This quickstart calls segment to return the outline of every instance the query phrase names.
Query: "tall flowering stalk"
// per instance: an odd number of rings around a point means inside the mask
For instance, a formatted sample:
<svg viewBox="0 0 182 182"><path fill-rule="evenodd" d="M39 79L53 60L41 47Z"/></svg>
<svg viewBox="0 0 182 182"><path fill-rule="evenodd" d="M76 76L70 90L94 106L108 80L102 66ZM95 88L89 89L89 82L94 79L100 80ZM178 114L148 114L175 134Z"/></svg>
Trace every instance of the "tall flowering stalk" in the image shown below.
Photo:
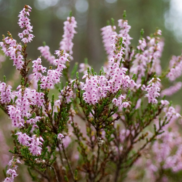
<svg viewBox="0 0 182 182"><path fill-rule="evenodd" d="M35 60L27 59L28 55L26 51L27 43L32 41L34 35L30 33L32 29L29 18L31 7L26 5L20 13L19 18L19 26L25 30L18 34L23 44L17 42L9 32L7 37L3 36L3 40L0 44L4 53L12 59L14 65L21 75L21 83L15 91L5 81L0 83L0 107L10 118L13 126L12 137L14 144L14 149L9 151L14 155L8 166L4 182L12 182L17 175L17 164L22 163L27 167L30 175L34 181L62 182L63 181L86 181L90 182L111 181L115 182L124 180L129 169L135 164L138 159L142 157L142 152L149 146L153 148L154 155L162 161L160 151L157 151L155 147L161 144L153 142L159 137L164 143L167 140L163 132L166 132L169 123L181 117L163 96L168 94L171 89L174 92L181 88L181 84L171 88L165 89L162 85L161 81L166 75L171 80L181 75L179 70L181 57L174 58L168 71L161 74L160 61L163 45L161 38L161 31L157 30L151 37L147 37L148 41L143 37L139 40L139 44L135 50L129 47L131 38L129 34L130 27L126 19L118 21L119 33L116 32L116 26L113 24L106 27L102 28L102 33L104 46L108 55L108 64L97 74L88 64L81 64L79 72L84 73L80 79L76 63L70 78L69 72L69 63L73 58L73 41L76 25L75 18L70 16L64 24L64 31L63 38L60 43L60 49L55 51L55 55L51 54L47 45L41 46L39 48L42 57L46 58L52 66L48 69L42 65L41 56ZM59 93L57 97L50 93L51 89L58 90ZM166 168L171 167L170 158L163 167ZM30 68L28 63L32 62L32 73L29 72ZM181 166L176 162L178 166L176 170L181 169ZM76 79L71 78L76 74ZM153 131L150 126L154 126Z"/></svg>

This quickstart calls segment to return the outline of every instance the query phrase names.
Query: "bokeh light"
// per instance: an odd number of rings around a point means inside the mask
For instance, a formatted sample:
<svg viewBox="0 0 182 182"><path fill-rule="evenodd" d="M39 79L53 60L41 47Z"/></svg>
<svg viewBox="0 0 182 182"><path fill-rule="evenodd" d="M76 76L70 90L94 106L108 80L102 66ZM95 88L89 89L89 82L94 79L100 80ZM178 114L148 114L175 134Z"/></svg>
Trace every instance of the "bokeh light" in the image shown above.
<svg viewBox="0 0 182 182"><path fill-rule="evenodd" d="M177 41L182 42L182 23L181 25L182 17L182 1L180 0L171 0L170 3L170 7L168 11L166 12L164 16L165 16L165 24L166 28L172 31L173 31L174 34L177 40Z"/></svg>

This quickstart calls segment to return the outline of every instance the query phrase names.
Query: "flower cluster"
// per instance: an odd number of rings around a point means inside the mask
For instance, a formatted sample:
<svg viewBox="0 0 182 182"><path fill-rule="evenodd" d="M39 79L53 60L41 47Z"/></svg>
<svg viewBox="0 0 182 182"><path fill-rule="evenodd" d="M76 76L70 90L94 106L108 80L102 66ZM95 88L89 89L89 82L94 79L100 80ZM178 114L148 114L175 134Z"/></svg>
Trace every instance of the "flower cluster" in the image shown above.
<svg viewBox="0 0 182 182"><path fill-rule="evenodd" d="M16 92L13 93L12 97L16 98L15 104L16 102L16 107L12 105L9 105L8 107L8 111L9 115L12 120L12 122L13 126L17 127L21 127L24 126L24 117L29 118L31 117L31 106L36 106L40 107L43 106L44 101L43 99L44 93L38 92L32 89L26 88L24 92L23 98L22 95L22 89L20 89Z"/></svg>
<svg viewBox="0 0 182 182"><path fill-rule="evenodd" d="M174 94L181 89L182 85L182 82L176 82L178 83L174 83L176 84L162 91L161 94L162 96L167 95L165 96L170 96Z"/></svg>
<svg viewBox="0 0 182 182"><path fill-rule="evenodd" d="M63 39L60 43L60 50L64 50L65 53L69 53L71 56L73 52L72 50L73 46L72 40L74 36L75 32L76 33L75 29L77 26L77 22L76 22L74 17L69 17L68 16L67 21L64 22L64 32Z"/></svg>
<svg viewBox="0 0 182 182"><path fill-rule="evenodd" d="M32 32L33 27L32 27L30 23L30 19L27 17L29 16L32 8L29 6L25 5L25 6L21 12L20 11L19 17L19 21L18 23L21 29L22 28L24 29L23 32L18 34L18 35L23 43L28 44L26 43L31 42L34 36L34 35L29 32Z"/></svg>
<svg viewBox="0 0 182 182"><path fill-rule="evenodd" d="M60 78L62 74L62 70L67 67L63 64L67 61L68 61L68 56L69 55L65 54L61 56L60 55L59 59L54 60L54 62L57 67L55 70L53 70L49 69L47 72L47 76L42 76L41 81L41 88L44 89L49 88L47 89L54 88L54 85L60 81Z"/></svg>
<svg viewBox="0 0 182 182"><path fill-rule="evenodd" d="M18 132L17 131L18 139L18 140L20 144L28 147L30 152L31 154L32 152L32 155L36 156L41 155L42 147L42 142L44 141L42 137L37 137L34 135L31 137L29 137L26 133Z"/></svg>
<svg viewBox="0 0 182 182"><path fill-rule="evenodd" d="M145 90L147 91L146 97L148 98L148 103L150 103L157 104L158 102L156 98L160 96L160 81L162 81L158 78L154 79L156 78L152 78L149 82L148 85Z"/></svg>
<svg viewBox="0 0 182 182"><path fill-rule="evenodd" d="M55 59L55 56L51 55L49 46L41 46L37 49L41 52L41 55L47 60L48 60L50 64L53 64Z"/></svg>
<svg viewBox="0 0 182 182"><path fill-rule="evenodd" d="M182 56L173 56L170 62L170 70L167 76L168 77L170 81L174 81L175 80L180 76L181 76L182 72Z"/></svg>
<svg viewBox="0 0 182 182"><path fill-rule="evenodd" d="M93 104L98 103L98 102L101 98L106 97L107 93L107 92L109 89L110 88L106 85L107 81L107 78L106 80L105 76L93 76L90 78L86 78L86 82L83 88L83 90L85 90L84 94L83 95L84 100L88 103Z"/></svg>
<svg viewBox="0 0 182 182"><path fill-rule="evenodd" d="M3 104L7 104L11 102L11 89L12 89L10 85L5 85L7 84L3 82L1 83L0 84L0 94L1 92L0 98L0 102Z"/></svg>
<svg viewBox="0 0 182 182"><path fill-rule="evenodd" d="M129 102L123 102L123 99L125 99L125 96L121 95L120 95L118 99L114 98L112 102L115 103L113 104L119 108L119 111L122 111L123 108L128 108L126 107L130 106Z"/></svg>
<svg viewBox="0 0 182 182"><path fill-rule="evenodd" d="M119 33L120 33L120 35L123 39L123 43L128 50L128 48L131 42L129 41L132 39L129 34L129 32L131 28L130 24L129 26L127 20L123 20L121 19L119 20L118 21L118 25L121 29Z"/></svg>
<svg viewBox="0 0 182 182"><path fill-rule="evenodd" d="M6 172L6 174L8 177L7 176L3 182L13 182L15 177L19 176L18 175L16 171L18 166L15 164L21 163L19 159L18 158L14 158L14 156L9 162L8 167L9 165L9 168Z"/></svg>
<svg viewBox="0 0 182 182"><path fill-rule="evenodd" d="M115 32L116 27L114 26L109 25L105 27L104 27L101 29L102 33L102 37L104 46L107 54L108 55L108 59L112 56L114 48L115 48L115 45L113 39L114 41L114 37L118 34Z"/></svg>
<svg viewBox="0 0 182 182"><path fill-rule="evenodd" d="M9 36L4 38L2 43L1 41L0 43L0 47L2 47L2 49L6 56L9 56L13 61L13 65L19 70L21 69L24 63L23 63L22 46L19 44L17 44L16 40L12 38L11 34L9 34Z"/></svg>

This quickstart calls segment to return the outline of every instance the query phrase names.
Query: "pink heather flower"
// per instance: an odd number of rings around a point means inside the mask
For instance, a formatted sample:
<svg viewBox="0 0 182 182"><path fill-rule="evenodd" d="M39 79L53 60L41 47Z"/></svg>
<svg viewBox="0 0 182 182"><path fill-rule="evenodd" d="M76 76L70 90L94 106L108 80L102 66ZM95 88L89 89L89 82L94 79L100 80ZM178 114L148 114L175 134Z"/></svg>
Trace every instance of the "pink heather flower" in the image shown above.
<svg viewBox="0 0 182 182"><path fill-rule="evenodd" d="M146 97L148 97L148 103L157 104L158 102L156 98L160 96L160 79L158 78L154 79L156 78L152 78L149 82L147 88L146 86L146 90L147 92Z"/></svg>
<svg viewBox="0 0 182 182"><path fill-rule="evenodd" d="M161 96L167 95L165 96L170 96L174 94L180 90L182 86L182 82L177 82L175 85L170 87L166 89L161 92Z"/></svg>
<svg viewBox="0 0 182 182"><path fill-rule="evenodd" d="M26 123L31 124L33 125L37 123L41 118L40 116L36 116L35 118L32 118L26 121Z"/></svg>
<svg viewBox="0 0 182 182"><path fill-rule="evenodd" d="M75 29L77 26L77 22L76 22L74 17L69 17L68 16L67 21L64 22L64 30L63 39L60 43L60 50L62 50L66 53L69 53L71 55L73 54L72 47L73 49L73 45L72 40L74 36L75 32L76 33Z"/></svg>
<svg viewBox="0 0 182 182"><path fill-rule="evenodd" d="M18 176L18 175L15 170L11 169L8 169L6 173L6 174L11 176L13 179Z"/></svg>
<svg viewBox="0 0 182 182"><path fill-rule="evenodd" d="M124 95L120 95L117 100L115 97L112 101L115 106L117 106L119 111L122 111L123 108L126 108L130 106L129 102L124 102L122 101L126 98L125 97Z"/></svg>
<svg viewBox="0 0 182 182"><path fill-rule="evenodd" d="M105 76L91 76L88 78L86 78L86 82L83 88L83 90L85 90L84 94L83 95L84 100L88 103L90 104L94 104L98 102L101 98L106 97L107 91L110 89L108 88L110 87L106 86L107 80Z"/></svg>
<svg viewBox="0 0 182 182"><path fill-rule="evenodd" d="M21 29L22 28L24 29L23 32L18 34L19 38L20 36L21 41L25 43L25 44L32 41L32 40L34 36L34 35L29 32L32 32L33 27L32 27L30 23L30 19L28 18L29 14L30 16L29 11L30 13L32 8L31 7L26 5L20 13L19 16L19 21L18 23Z"/></svg>
<svg viewBox="0 0 182 182"><path fill-rule="evenodd" d="M143 52L135 54L135 58L133 64L133 65L131 68L131 72L134 74L138 75L137 83L141 83L141 78L145 76L145 71L147 67L148 64L152 62L152 65L150 69L149 73L154 72L155 72L159 75L161 73L160 58L162 54L164 43L163 41L159 40L158 41L158 37L154 38L156 37L152 38L148 37L148 41L146 45L146 43L145 39L139 40L139 46L136 47L142 51ZM145 46L147 45L147 47ZM145 47L145 51L144 49Z"/></svg>
<svg viewBox="0 0 182 182"><path fill-rule="evenodd" d="M158 168L169 169L170 169L175 173L181 170L182 170L181 160L182 148L181 144L182 142L181 136L179 132L175 126L173 129L172 127L172 131L169 131L169 128L164 132L160 138L160 141L156 141L153 146L152 149L153 155L155 158L155 160L159 162L159 164ZM150 162L153 163L153 161Z"/></svg>
<svg viewBox="0 0 182 182"><path fill-rule="evenodd" d="M110 88L110 92L115 93L120 89L122 88L120 87L125 88L129 88L131 89L135 87L136 85L136 83L127 75L125 75L127 70L126 68L119 68L119 64L118 63L114 63L111 67L110 65L109 72L110 70L109 75L112 78L108 81L108 85Z"/></svg>
<svg viewBox="0 0 182 182"><path fill-rule="evenodd" d="M137 46L138 49L144 51L145 47L147 46L146 42L147 41L143 38L139 40L139 46Z"/></svg>
<svg viewBox="0 0 182 182"><path fill-rule="evenodd" d="M7 104L11 102L11 88L12 88L9 84L7 87L6 83L2 82L1 84L0 82L0 102L3 104Z"/></svg>
<svg viewBox="0 0 182 182"><path fill-rule="evenodd" d="M114 26L109 25L105 27L104 27L101 29L102 33L101 32L102 36L103 42L105 50L108 56L108 57L112 57L113 53L113 51L115 48L115 41L114 43L115 38L117 35L117 33L115 31L116 27Z"/></svg>
<svg viewBox="0 0 182 182"><path fill-rule="evenodd" d="M6 56L10 57L13 61L13 65L17 67L15 68L19 70L22 68L23 64L23 57L21 52L22 50L22 46L16 43L16 40L9 37L7 37L3 39L3 42L0 42L0 47L2 47L2 51L4 52Z"/></svg>
<svg viewBox="0 0 182 182"><path fill-rule="evenodd" d="M29 101L31 105L39 106L39 107L43 106L44 102L44 93L40 92L36 92L36 90L32 89L33 90L27 89L26 88L26 93L25 94L27 95L25 95Z"/></svg>
<svg viewBox="0 0 182 182"><path fill-rule="evenodd" d="M18 176L17 171L16 173L17 167L16 163L17 165L17 163L21 163L18 158L16 158L13 156L11 160L10 160L8 165L9 167L9 168L6 172L6 174L8 177L7 176L3 182L14 182L14 178Z"/></svg>
<svg viewBox="0 0 182 182"><path fill-rule="evenodd" d="M29 149L29 150L32 154L32 155L36 156L41 155L42 147L42 142L44 141L42 137L36 137L34 134L30 140Z"/></svg>
<svg viewBox="0 0 182 182"><path fill-rule="evenodd" d="M182 56L177 56L179 57L173 56L170 62L170 70L167 76L168 77L170 81L174 81L176 79L181 76L182 72Z"/></svg>
<svg viewBox="0 0 182 182"><path fill-rule="evenodd" d="M162 35L162 31L159 29L157 32L158 35Z"/></svg>
<svg viewBox="0 0 182 182"><path fill-rule="evenodd" d="M172 122L178 118L182 116L176 111L174 107L170 106L172 107L166 108L164 110L166 114L167 120L171 122Z"/></svg>
<svg viewBox="0 0 182 182"><path fill-rule="evenodd" d="M135 55L135 60L134 58L133 66L131 68L131 72L134 74L138 75L137 83L140 83L141 81L141 79L144 75L145 77L145 72L147 64L147 57L143 54L139 54L139 53Z"/></svg>
<svg viewBox="0 0 182 182"><path fill-rule="evenodd" d="M54 63L55 57L56 56L51 55L49 46L42 46L37 49L40 51L42 56L47 60L48 60L49 63L52 64Z"/></svg>
<svg viewBox="0 0 182 182"><path fill-rule="evenodd" d="M161 100L161 104L165 106L169 105L169 102L166 100Z"/></svg>
<svg viewBox="0 0 182 182"><path fill-rule="evenodd" d="M15 102L16 103L16 107L11 105L9 106L8 107L8 112L10 117L12 121L12 125L19 128L23 126L24 124L24 117L25 117L29 118L31 115L31 107L29 106L34 105L39 107L43 106L44 100L44 93L40 92L36 92L36 90L32 90L32 89L27 88L24 90L24 94L22 97L22 90L20 89L16 92L14 93L14 97L16 96L17 98Z"/></svg>
<svg viewBox="0 0 182 182"><path fill-rule="evenodd" d="M60 133L59 133L57 137L60 141L61 140L64 138L64 135Z"/></svg>
<svg viewBox="0 0 182 182"><path fill-rule="evenodd" d="M161 40L157 40L155 45L154 47L154 51L152 55L152 63L153 61L152 67L150 71L152 72L156 72L158 76L159 75L161 74L160 58L161 58L164 45L164 42L160 39Z"/></svg>
<svg viewBox="0 0 182 182"><path fill-rule="evenodd" d="M33 66L33 75L35 80L38 81L41 77L42 79L42 73L46 72L46 67L43 67L41 64L41 58L37 58L39 59L32 61L33 65L32 68Z"/></svg>
<svg viewBox="0 0 182 182"><path fill-rule="evenodd" d="M54 65L58 67L54 70L50 70L50 68L47 72L47 76L43 76L41 79L41 88L44 89L53 89L55 84L59 83L60 81L60 77L62 76L62 72L65 67L66 69L65 63L70 60L68 60L69 54L66 53L62 54L61 55L61 51L56 51L55 53L58 57L59 58L54 60Z"/></svg>
<svg viewBox="0 0 182 182"><path fill-rule="evenodd" d="M18 140L20 144L27 146L29 145L30 137L25 133L19 132L18 131L16 135L18 135Z"/></svg>
<svg viewBox="0 0 182 182"><path fill-rule="evenodd" d="M124 44L126 48L128 48L131 42L129 41L132 39L129 34L129 31L131 28L130 24L129 26L127 20L123 20L122 19L118 20L118 25L121 29L119 33L121 34L119 36L123 38L123 44Z"/></svg>
<svg viewBox="0 0 182 182"><path fill-rule="evenodd" d="M22 128L20 127L24 126L24 119L22 119L21 115L22 115L21 111L19 107L15 107L11 105L9 106L8 107L8 113L12 121L12 125L15 127L17 127Z"/></svg>
<svg viewBox="0 0 182 182"><path fill-rule="evenodd" d="M65 148L67 148L71 142L71 140L70 136L66 135L68 136L65 136L62 140L62 142ZM62 149L62 146L61 147Z"/></svg>
<svg viewBox="0 0 182 182"><path fill-rule="evenodd" d="M138 99L137 103L136 104L135 109L139 109L141 105L141 99Z"/></svg>
<svg viewBox="0 0 182 182"><path fill-rule="evenodd" d="M9 177L6 177L4 181L2 182L13 182L15 180Z"/></svg>

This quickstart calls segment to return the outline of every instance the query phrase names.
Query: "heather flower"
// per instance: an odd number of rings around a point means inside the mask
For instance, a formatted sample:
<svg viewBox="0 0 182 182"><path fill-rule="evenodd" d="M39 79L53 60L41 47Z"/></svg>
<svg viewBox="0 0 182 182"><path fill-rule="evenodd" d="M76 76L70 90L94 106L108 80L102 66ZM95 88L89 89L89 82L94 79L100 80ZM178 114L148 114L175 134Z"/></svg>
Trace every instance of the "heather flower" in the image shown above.
<svg viewBox="0 0 182 182"><path fill-rule="evenodd" d="M9 164L9 168L6 172L6 174L8 177L7 176L3 182L14 182L14 178L18 176L18 175L16 171L17 169L17 165L15 164L20 163L21 163L18 158L12 157L11 161L10 159L8 166Z"/></svg>
<svg viewBox="0 0 182 182"><path fill-rule="evenodd" d="M90 78L86 78L86 82L83 88L83 90L85 90L84 94L83 95L84 100L88 103L90 104L94 104L96 103L102 98L106 97L107 91L108 93L109 88L110 87L106 86L107 80L105 77L106 76L91 76Z"/></svg>
<svg viewBox="0 0 182 182"><path fill-rule="evenodd" d="M124 44L126 48L128 48L131 42L129 41L132 39L129 34L129 31L131 28L130 24L129 26L127 20L123 20L122 19L118 20L118 25L121 29L119 33L121 34L119 36L123 38L123 44Z"/></svg>
<svg viewBox="0 0 182 182"><path fill-rule="evenodd" d="M146 42L147 41L143 38L139 40L139 46L137 46L138 49L144 51L145 47L147 46Z"/></svg>
<svg viewBox="0 0 182 182"><path fill-rule="evenodd" d="M122 111L123 108L126 108L130 106L130 103L128 102L123 102L124 99L125 101L125 96L121 95L120 95L118 99L115 98L111 101L115 104L114 105L118 107L119 111Z"/></svg>
<svg viewBox="0 0 182 182"><path fill-rule="evenodd" d="M174 81L175 80L179 77L181 76L182 72L182 56L177 56L179 57L173 56L170 62L170 70L167 76L168 77L170 81Z"/></svg>
<svg viewBox="0 0 182 182"><path fill-rule="evenodd" d="M108 82L108 86L110 87L110 91L113 93L116 93L119 89L123 88L124 89L129 88L131 89L135 87L136 85L136 83L127 75L125 75L127 70L126 68L119 68L119 65L116 63L114 63L110 68L110 74L109 74L111 78Z"/></svg>
<svg viewBox="0 0 182 182"><path fill-rule="evenodd" d="M108 56L108 58L112 57L113 53L113 51L115 48L114 39L117 35L117 33L115 31L116 27L114 26L109 25L105 27L104 26L101 30L102 32L102 36L103 42L106 52Z"/></svg>
<svg viewBox="0 0 182 182"><path fill-rule="evenodd" d="M10 37L5 37L3 40L3 42L0 42L0 47L2 47L2 51L4 52L6 56L10 57L13 61L13 65L19 70L22 68L23 64L24 64L22 60L23 60L22 51L22 47L21 45L16 43L16 40Z"/></svg>
<svg viewBox="0 0 182 182"><path fill-rule="evenodd" d="M37 58L39 59L32 61L33 65L32 68L33 66L33 75L35 80L37 81L42 78L42 73L46 72L46 67L43 67L41 64L41 58Z"/></svg>
<svg viewBox="0 0 182 182"><path fill-rule="evenodd" d="M19 16L19 21L18 23L21 29L22 28L24 29L23 32L18 34L18 35L23 43L28 44L26 43L31 42L34 36L34 35L29 32L32 32L33 27L32 27L30 23L30 19L28 18L29 14L30 16L29 11L30 13L32 8L31 7L26 5L20 13Z"/></svg>
<svg viewBox="0 0 182 182"><path fill-rule="evenodd" d="M22 128L20 127L24 126L24 121L21 116L21 111L19 107L15 107L10 105L9 107L8 105L8 113L12 121L12 125L15 127L17 127Z"/></svg>
<svg viewBox="0 0 182 182"><path fill-rule="evenodd" d="M36 137L34 134L30 139L29 149L32 154L32 155L36 156L41 155L42 149L42 145L43 143L42 142L44 141L42 137Z"/></svg>
<svg viewBox="0 0 182 182"><path fill-rule="evenodd" d="M57 137L60 141L61 140L64 138L64 135L60 133L59 133Z"/></svg>
<svg viewBox="0 0 182 182"><path fill-rule="evenodd" d="M72 49L73 47L72 39L73 39L75 33L76 33L75 29L77 26L77 22L76 22L74 17L69 17L68 16L67 21L64 22L64 30L63 39L60 43L60 50L62 50L66 53L69 53L70 55L70 57L73 53Z"/></svg>
<svg viewBox="0 0 182 182"><path fill-rule="evenodd" d="M161 96L167 95L165 96L170 96L174 94L180 90L182 86L182 82L178 82L176 83L175 84L175 85L170 87L166 89L161 92Z"/></svg>
<svg viewBox="0 0 182 182"><path fill-rule="evenodd" d="M23 145L28 146L29 144L30 138L26 133L18 132L17 131L18 139L19 143Z"/></svg>
<svg viewBox="0 0 182 182"><path fill-rule="evenodd" d="M149 82L147 88L146 86L146 90L147 92L146 97L148 97L148 103L150 103L157 104L158 102L156 98L160 96L160 79L158 78L154 79L156 78L152 78Z"/></svg>
<svg viewBox="0 0 182 182"><path fill-rule="evenodd" d="M51 55L49 46L42 46L37 49L41 52L41 54L45 59L49 61L50 64L53 64L55 59L55 56Z"/></svg>
<svg viewBox="0 0 182 182"><path fill-rule="evenodd" d="M1 84L0 82L0 100L2 104L7 104L11 102L11 90L12 88L9 84L7 87L6 83L2 82Z"/></svg>

